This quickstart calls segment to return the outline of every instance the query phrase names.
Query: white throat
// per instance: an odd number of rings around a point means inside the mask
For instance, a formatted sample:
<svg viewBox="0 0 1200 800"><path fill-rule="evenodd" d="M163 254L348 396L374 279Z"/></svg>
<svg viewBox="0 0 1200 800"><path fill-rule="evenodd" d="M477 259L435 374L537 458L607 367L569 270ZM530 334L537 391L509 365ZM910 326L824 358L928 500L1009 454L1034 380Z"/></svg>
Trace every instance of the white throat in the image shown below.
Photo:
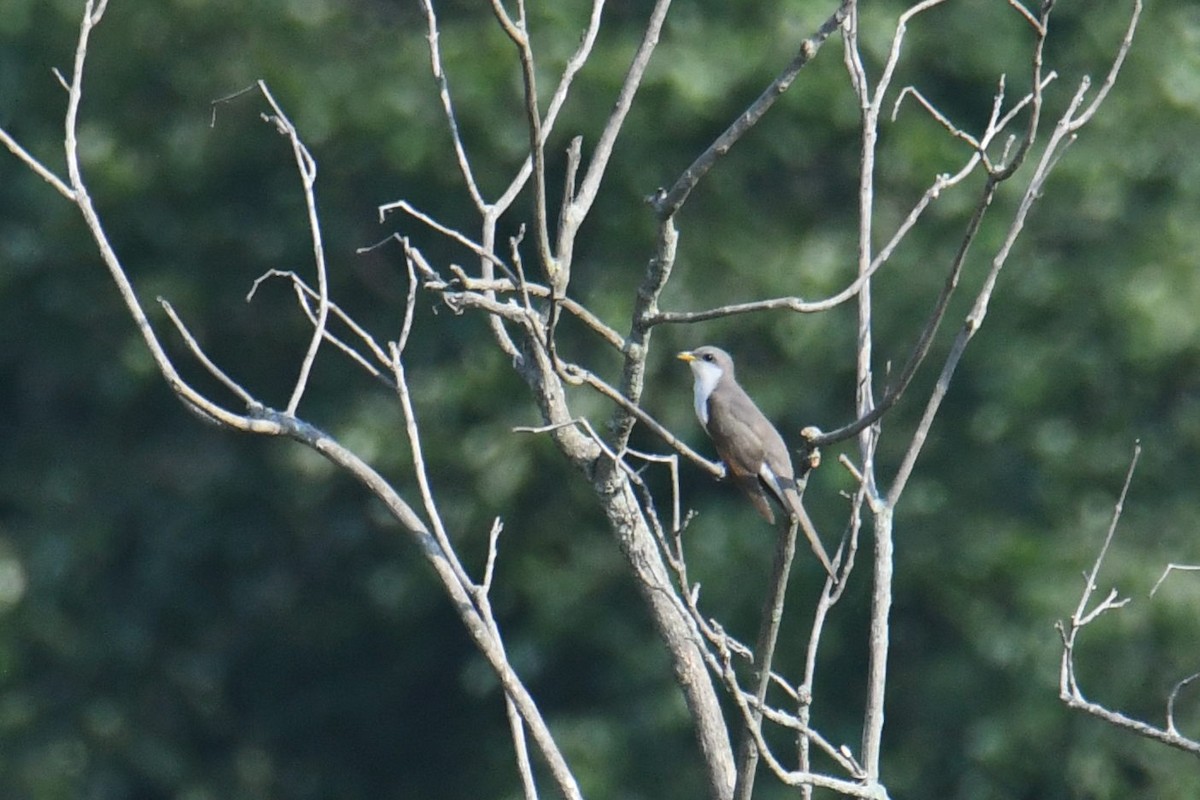
<svg viewBox="0 0 1200 800"><path fill-rule="evenodd" d="M695 412L702 425L707 429L709 417L707 405L709 397L716 387L723 373L722 369L714 364L704 361L697 360L690 363L694 378L694 406Z"/></svg>

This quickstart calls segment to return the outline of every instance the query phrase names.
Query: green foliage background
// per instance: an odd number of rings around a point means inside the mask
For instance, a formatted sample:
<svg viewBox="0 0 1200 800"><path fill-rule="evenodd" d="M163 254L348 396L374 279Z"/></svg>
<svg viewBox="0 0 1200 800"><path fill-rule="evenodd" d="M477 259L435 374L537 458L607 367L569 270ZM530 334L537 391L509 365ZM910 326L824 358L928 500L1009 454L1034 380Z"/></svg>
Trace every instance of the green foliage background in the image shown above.
<svg viewBox="0 0 1200 800"><path fill-rule="evenodd" d="M518 797L500 694L415 551L361 491L299 446L217 433L182 412L152 366L72 207L6 153L0 177L0 796L29 798L305 798ZM1128 64L1109 102L1066 155L1005 273L983 330L969 349L900 514L885 774L895 798L1195 798L1200 784L1196 761L1067 712L1056 699L1059 644L1052 623L1073 611L1136 439L1146 448L1100 590L1115 583L1134 603L1088 629L1081 642L1083 688L1105 704L1158 721L1169 686L1196 669L1198 582L1186 574L1145 596L1167 561L1197 562L1196 466L1200 463L1200 179L1200 8L1151 1ZM260 396L283 406L306 340L306 325L281 284L244 303L250 281L269 268L310 269L302 199L286 143L260 121L254 95L210 105L263 77L320 162L318 191L335 297L382 338L395 337L407 284L396 251L353 252L401 228L439 260L466 256L398 217L378 224L376 206L403 197L452 226L472 222L428 69L423 22L413 2L114 0L92 46L81 132L86 171L112 238L145 300L169 297L218 362ZM584 483L566 470L547 441L509 432L537 414L477 317L455 317L422 300L410 365L437 493L469 563L480 565L491 519L506 521L495 598L514 658L562 740L589 798L695 798L703 789L688 722L664 656ZM843 286L853 270L857 117L833 40L770 115L701 185L681 216L680 266L666 299L680 310L792 292L815 298ZM653 222L640 198L670 181L758 92L834 5L809 1L734 3L678 3L577 254L575 294L621 330L652 244ZM814 317L772 314L658 331L646 406L699 446L687 375L670 357L677 348L718 341L737 355L743 381L785 430L841 424L851 413L853 310ZM914 24L897 86L912 82L966 128L985 118L998 74L1008 73L1010 99L1023 87L1028 33L1003 1L952 3ZM503 187L526 146L513 53L483 3L443 4L442 46L467 145L490 197ZM0 124L60 173L64 95L49 70L69 67L81 4L73 0L6 0L0 13ZM770 535L730 491L685 468L684 499L701 513L688 534L690 564L709 609L749 639L770 559ZM879 369L903 361L956 245L971 193L947 195L876 282ZM416 498L397 409L390 395L327 350L302 411L358 450ZM882 130L879 218L897 221L937 172L955 170L966 153L910 104ZM1127 2L1062 2L1053 22L1051 108L1061 109L1084 73L1099 81L1126 21ZM862 570L828 636L816 710L832 739L857 745L867 580ZM555 133L554 154L577 132L593 143L644 23L644 4L613 2L594 57ZM531 5L545 88L575 44L588 7L577 0ZM928 368L886 426L882 473L888 476L935 374ZM845 481L830 452L809 493L819 522L838 525ZM1002 229L986 227L934 359L943 352ZM868 51L877 68L898 3L863 4ZM568 354L611 376L617 361L581 332L565 329ZM797 664L805 630L801 613L785 628L784 667ZM1185 734L1200 735L1200 702L1185 690L1177 714ZM796 609L810 598L815 570L798 565ZM607 407L581 392L578 408L602 420Z"/></svg>

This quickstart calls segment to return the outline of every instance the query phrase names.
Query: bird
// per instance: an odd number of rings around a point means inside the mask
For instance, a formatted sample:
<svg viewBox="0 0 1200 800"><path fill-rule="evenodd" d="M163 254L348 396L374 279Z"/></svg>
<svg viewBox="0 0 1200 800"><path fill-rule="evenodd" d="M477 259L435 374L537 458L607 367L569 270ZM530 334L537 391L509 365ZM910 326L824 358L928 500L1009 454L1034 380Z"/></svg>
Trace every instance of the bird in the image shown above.
<svg viewBox="0 0 1200 800"><path fill-rule="evenodd" d="M688 363L694 378L694 407L697 417L712 441L731 479L749 498L760 515L770 524L774 524L775 517L768 499L774 500L792 520L801 522L814 553L831 576L836 576L828 556L803 508L789 451L781 435L736 380L733 359L721 348L707 345L678 353L677 358Z"/></svg>

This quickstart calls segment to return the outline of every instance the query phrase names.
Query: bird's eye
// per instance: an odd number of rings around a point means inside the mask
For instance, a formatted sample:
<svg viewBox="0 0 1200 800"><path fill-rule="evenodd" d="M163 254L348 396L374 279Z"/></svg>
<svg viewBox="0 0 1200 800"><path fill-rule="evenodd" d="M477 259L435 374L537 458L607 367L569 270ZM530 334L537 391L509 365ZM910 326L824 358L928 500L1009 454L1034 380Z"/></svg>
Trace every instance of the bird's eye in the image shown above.
<svg viewBox="0 0 1200 800"><path fill-rule="evenodd" d="M702 358L706 361L710 363L714 361L714 356L710 353L705 353Z"/></svg>

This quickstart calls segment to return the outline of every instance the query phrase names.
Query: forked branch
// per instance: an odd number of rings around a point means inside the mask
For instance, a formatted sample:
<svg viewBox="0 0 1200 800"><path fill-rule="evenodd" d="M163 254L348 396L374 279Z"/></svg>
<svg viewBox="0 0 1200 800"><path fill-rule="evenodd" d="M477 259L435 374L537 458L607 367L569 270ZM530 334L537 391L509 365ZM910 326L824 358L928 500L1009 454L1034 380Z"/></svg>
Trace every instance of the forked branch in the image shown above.
<svg viewBox="0 0 1200 800"><path fill-rule="evenodd" d="M1200 755L1200 741L1181 735L1176 726L1174 716L1176 698L1180 692L1200 675L1194 674L1178 682L1171 691L1166 704L1166 727L1159 727L1110 709L1085 697L1078 683L1075 668L1075 650L1078 634L1087 626L1109 611L1120 609L1130 602L1130 598L1120 598L1115 587L1093 607L1092 598L1097 588L1097 578L1114 538L1125 504L1141 450L1140 442L1135 447L1120 494L1114 508L1106 535L1095 560L1084 578L1084 587L1075 611L1067 621L1059 621L1056 626L1062 640L1063 648L1060 665L1060 700L1069 707L1083 711L1112 725L1144 737L1196 755Z"/></svg>

